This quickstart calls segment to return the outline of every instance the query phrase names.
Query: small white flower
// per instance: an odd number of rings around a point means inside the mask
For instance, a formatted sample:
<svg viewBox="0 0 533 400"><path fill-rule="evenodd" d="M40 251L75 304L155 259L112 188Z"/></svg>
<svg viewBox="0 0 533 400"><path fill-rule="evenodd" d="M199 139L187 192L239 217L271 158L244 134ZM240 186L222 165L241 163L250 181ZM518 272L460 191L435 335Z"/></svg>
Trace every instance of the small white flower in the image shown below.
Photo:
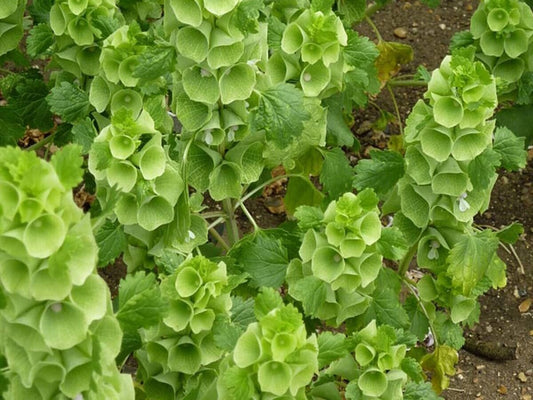
<svg viewBox="0 0 533 400"><path fill-rule="evenodd" d="M459 209L461 212L465 212L466 210L470 209L470 204L466 201L467 195L467 193L464 193L460 195L458 199L458 205Z"/></svg>
<svg viewBox="0 0 533 400"><path fill-rule="evenodd" d="M437 249L440 247L440 243L434 240L430 243L430 249L427 256L429 260L437 260L439 257L439 253Z"/></svg>
<svg viewBox="0 0 533 400"><path fill-rule="evenodd" d="M62 311L62 304L60 303L55 303L50 306L52 307L50 307L53 312L58 313Z"/></svg>
<svg viewBox="0 0 533 400"><path fill-rule="evenodd" d="M213 136L211 132L211 130L205 130L205 135L204 139L206 143L206 144L211 145L213 142Z"/></svg>

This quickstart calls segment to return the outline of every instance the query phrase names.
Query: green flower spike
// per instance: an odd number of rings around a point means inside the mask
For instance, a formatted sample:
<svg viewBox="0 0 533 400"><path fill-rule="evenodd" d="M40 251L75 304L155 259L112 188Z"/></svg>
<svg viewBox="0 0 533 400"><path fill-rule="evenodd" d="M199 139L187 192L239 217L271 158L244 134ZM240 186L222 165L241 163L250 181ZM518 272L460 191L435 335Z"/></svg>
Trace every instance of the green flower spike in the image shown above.
<svg viewBox="0 0 533 400"><path fill-rule="evenodd" d="M170 275L161 282L161 295L169 304L168 314L158 326L141 332L143 347L135 353L139 362L139 375L145 383L144 388L149 397L173 400L178 392L185 396L195 391L197 387L196 382L201 386L209 387L215 378L212 374L223 355L223 351L215 345L215 320L229 319L229 311L231 307L231 301L227 287L228 280L225 263L216 264L203 257L194 257L186 260Z"/></svg>
<svg viewBox="0 0 533 400"><path fill-rule="evenodd" d="M73 203L71 191L81 177L81 171L75 167L81 164L80 148L68 146L53 155L50 164L39 158L32 152L24 152L17 148L0 148L0 187L5 189L0 197L0 210L5 210L7 206L14 207L14 212L0 212L0 290L4 295L5 305L0 311L0 353L5 355L8 367L6 374L10 384L3 396L8 400L27 398L35 399L64 398L112 398L128 400L135 398L131 377L119 374L114 363L120 349L122 334L113 314L107 285L96 272L98 252L89 218ZM56 170L57 166L69 166L69 169ZM34 180L26 173L29 169L35 176Z"/></svg>
<svg viewBox="0 0 533 400"><path fill-rule="evenodd" d="M306 333L301 316L293 305L280 305L261 317L258 322L251 323L246 330L239 338L233 352L221 366L221 374L217 384L218 399L227 400L234 398L236 389L241 393L245 392L249 394L248 398L254 398L260 395L266 398L285 398L289 399L302 398L304 388L309 384L313 376L318 371L318 364L317 360L318 348L315 335L306 338ZM231 378L240 375L252 378L241 382L244 386L237 388L231 384ZM272 290L269 295L276 293Z"/></svg>
<svg viewBox="0 0 533 400"><path fill-rule="evenodd" d="M301 301L306 314L323 319L336 327L347 319L364 313L369 304L367 294L374 289L374 283L382 267L382 256L376 250L374 245L381 236L381 224L377 207L377 198L371 190L365 190L356 195L347 192L336 201L331 202L326 209L322 223L307 231L304 236L299 252L302 261L294 260L290 263L287 273L287 281L289 285L289 294L297 300ZM318 302L309 297L317 290L324 297Z"/></svg>

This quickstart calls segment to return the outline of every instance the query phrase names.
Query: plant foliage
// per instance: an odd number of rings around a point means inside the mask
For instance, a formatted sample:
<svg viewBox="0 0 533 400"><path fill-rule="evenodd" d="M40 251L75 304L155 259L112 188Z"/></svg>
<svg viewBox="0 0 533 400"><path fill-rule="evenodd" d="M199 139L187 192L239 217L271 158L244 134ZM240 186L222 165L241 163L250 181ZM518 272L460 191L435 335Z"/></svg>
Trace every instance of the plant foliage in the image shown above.
<svg viewBox="0 0 533 400"><path fill-rule="evenodd" d="M362 107L386 84L391 88L401 64L413 60L410 46L380 40L376 45L350 28L389 1L378 1L368 9L365 0L32 0L8 0L0 4L0 57L15 62L22 71L4 76L0 81L4 101L0 112L0 264L0 397L8 399L157 399L434 400L447 387L464 341L461 328L476 323L480 312L478 297L488 290L506 285L505 265L496 252L500 242L513 243L524 230L517 223L498 231L476 229L472 219L487 208L499 166L513 171L525 167L524 134L520 116L531 109L533 12L520 0L484 0L473 16L470 32L454 36L453 51L432 74L421 68L416 76L427 84L427 92L412 110L400 139L390 150L372 151L353 168L344 151L360 149L351 129L353 108ZM273 229L261 229L246 206L252 195L287 181L280 204L293 219ZM96 274L96 267L117 268L121 261L128 267L113 303L105 281ZM85 214L72 200L72 190L90 190L95 199ZM242 235L236 222L239 212L248 218L253 232ZM28 131L37 129L46 137L24 150ZM139 365L133 377L119 372L130 357ZM414 258L423 276L412 281L406 273ZM29 65L31 60L47 64L46 78ZM25 55L17 49L26 31ZM492 119L495 109L505 103L496 121Z"/></svg>

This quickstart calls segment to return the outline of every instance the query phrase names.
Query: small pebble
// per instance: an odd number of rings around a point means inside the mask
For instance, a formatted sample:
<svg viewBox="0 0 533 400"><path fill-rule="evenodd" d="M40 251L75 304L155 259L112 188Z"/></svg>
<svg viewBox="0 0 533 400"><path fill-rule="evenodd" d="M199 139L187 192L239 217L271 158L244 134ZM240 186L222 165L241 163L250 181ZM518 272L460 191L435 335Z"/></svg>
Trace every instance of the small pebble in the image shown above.
<svg viewBox="0 0 533 400"><path fill-rule="evenodd" d="M493 327L491 325L487 325L486 330L489 334L490 333L493 332Z"/></svg>
<svg viewBox="0 0 533 400"><path fill-rule="evenodd" d="M524 383L527 382L527 378L525 374L523 373L525 372L520 372L517 377L518 377L519 380Z"/></svg>
<svg viewBox="0 0 533 400"><path fill-rule="evenodd" d="M533 374L533 369L528 369L525 373L526 376L532 376Z"/></svg>
<svg viewBox="0 0 533 400"><path fill-rule="evenodd" d="M407 37L407 29L406 29L403 27L399 27L395 29L394 30L393 32L396 37L403 39Z"/></svg>
<svg viewBox="0 0 533 400"><path fill-rule="evenodd" d="M525 299L527 300L522 301L518 307L520 312L523 313L527 312L530 308L532 303L533 302L531 298Z"/></svg>
<svg viewBox="0 0 533 400"><path fill-rule="evenodd" d="M501 394L505 394L503 395L507 394L507 390L506 386L502 385L496 390Z"/></svg>
<svg viewBox="0 0 533 400"><path fill-rule="evenodd" d="M439 27L441 30L445 30L446 28L446 24L442 23L438 25L440 26Z"/></svg>

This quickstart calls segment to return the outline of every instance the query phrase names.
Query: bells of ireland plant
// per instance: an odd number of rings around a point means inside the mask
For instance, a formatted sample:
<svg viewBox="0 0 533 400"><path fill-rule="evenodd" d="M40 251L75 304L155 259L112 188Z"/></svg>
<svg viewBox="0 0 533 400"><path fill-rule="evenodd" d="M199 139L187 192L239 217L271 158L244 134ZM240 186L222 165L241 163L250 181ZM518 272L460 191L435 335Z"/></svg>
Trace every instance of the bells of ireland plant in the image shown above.
<svg viewBox="0 0 533 400"><path fill-rule="evenodd" d="M52 156L50 164L38 158L35 153L9 147L0 148L0 287L5 303L0 312L0 350L7 362L8 391L4 395L6 399L41 399L60 398L93 399L134 399L134 393L130 375L120 375L114 361L120 349L122 333L112 310L109 291L105 282L96 273L98 251L89 218L74 203L71 190L82 178L80 147L68 146Z"/></svg>
<svg viewBox="0 0 533 400"><path fill-rule="evenodd" d="M281 43L281 50L273 54L268 63L267 69L271 74L274 82L293 78L293 74L299 74L300 85L305 95L309 97L314 97L331 94L328 89L336 91L340 84L339 79L343 72L342 50L348 43L348 36L340 19L331 11L324 13L320 11L314 11L307 9L301 13L287 25L283 33Z"/></svg>
<svg viewBox="0 0 533 400"><path fill-rule="evenodd" d="M61 0L55 2L50 11L50 26L53 32L58 38L55 45L54 60L64 69L79 77L83 74L94 76L100 72L99 58L101 53L101 49L97 42L105 37L102 28L102 21L111 20L123 21L122 16L119 12L114 0L104 1L74 0Z"/></svg>
<svg viewBox="0 0 533 400"><path fill-rule="evenodd" d="M260 398L271 399L306 399L305 388L311 381L314 375L318 370L318 346L315 334L307 337L301 314L293 305L283 305L279 298L279 305L248 326L246 330L239 338L232 353L223 362L220 367L220 373L217 384L218 400L240 400Z"/></svg>
<svg viewBox="0 0 533 400"><path fill-rule="evenodd" d="M24 12L27 1L25 0L12 0L8 1L4 1L0 6L0 23L2 27L0 34L0 56L5 54L17 47L18 43L22 38L24 32L23 23Z"/></svg>
<svg viewBox="0 0 533 400"><path fill-rule="evenodd" d="M526 68L528 53L531 53L531 38L533 34L533 12L526 2L515 0L487 0L482 2L472 17L470 30L481 52L480 58L490 65L495 76L500 77L509 82L515 82L519 80Z"/></svg>
<svg viewBox="0 0 533 400"><path fill-rule="evenodd" d="M103 207L107 207L110 198L117 197L112 206L117 219L125 228L129 243L123 259L131 270L143 265L148 267L153 266L152 258L164 249L170 249L185 253L206 240L207 232L205 224L201 217L182 218L187 223L181 224L173 223L178 212L182 217L189 214L189 207L184 194L185 185L181 175L181 169L177 163L170 159L163 145L162 136L154 127L154 121L144 109L132 115L132 108L121 107L111 118L111 124L102 129L100 134L96 137L89 153L89 170L95 178L98 185L98 197ZM131 97L133 105L135 96L127 89L118 91L114 96Z"/></svg>
<svg viewBox="0 0 533 400"><path fill-rule="evenodd" d="M382 267L382 256L376 248L376 242L380 239L382 227L377 206L378 198L372 190L368 189L357 194L347 193L329 204L320 223L306 231L299 252L301 259L295 259L290 263L287 273L287 281L289 285L289 294L302 303L305 314L325 320L331 325L337 326L347 319L364 313L369 304L369 295L374 289L374 282ZM302 208L294 215L304 218L307 209Z"/></svg>
<svg viewBox="0 0 533 400"><path fill-rule="evenodd" d="M229 318L229 312L232 303L230 298L226 268L223 262L217 264L203 257L199 256L187 260L176 269L173 274L165 278L161 284L161 293L169 303L168 314L158 326L142 332L143 346L136 354L140 364L139 373L144 383L144 387L149 397L168 400L182 399L195 390L203 390L215 381L216 363L223 357L223 351L215 345L216 329L214 325L216 319ZM216 394L211 397L204 398L216 398Z"/></svg>
<svg viewBox="0 0 533 400"><path fill-rule="evenodd" d="M456 52L451 56L446 57L439 68L433 71L425 96L429 101L429 105L420 99L407 121L405 133L406 151L405 155L406 173L398 185L402 213L418 227L424 229L430 224L461 229L461 224L468 224L476 214L487 207L491 189L497 176L495 171L498 155L492 151L492 139L495 123L488 120L492 115L496 104L496 87L494 79L480 61L474 61L474 48L468 48ZM490 158L494 158L490 168L480 166Z"/></svg>
<svg viewBox="0 0 533 400"><path fill-rule="evenodd" d="M384 325L378 327L373 319L369 324L353 336L353 348L352 353L331 364L328 373L341 376L350 381L346 390L358 394L362 398L386 400L403 400L403 389L410 380L408 375L410 363L405 362L407 348L406 344L398 344L397 332L391 327ZM405 372L402 368L406 368Z"/></svg>

